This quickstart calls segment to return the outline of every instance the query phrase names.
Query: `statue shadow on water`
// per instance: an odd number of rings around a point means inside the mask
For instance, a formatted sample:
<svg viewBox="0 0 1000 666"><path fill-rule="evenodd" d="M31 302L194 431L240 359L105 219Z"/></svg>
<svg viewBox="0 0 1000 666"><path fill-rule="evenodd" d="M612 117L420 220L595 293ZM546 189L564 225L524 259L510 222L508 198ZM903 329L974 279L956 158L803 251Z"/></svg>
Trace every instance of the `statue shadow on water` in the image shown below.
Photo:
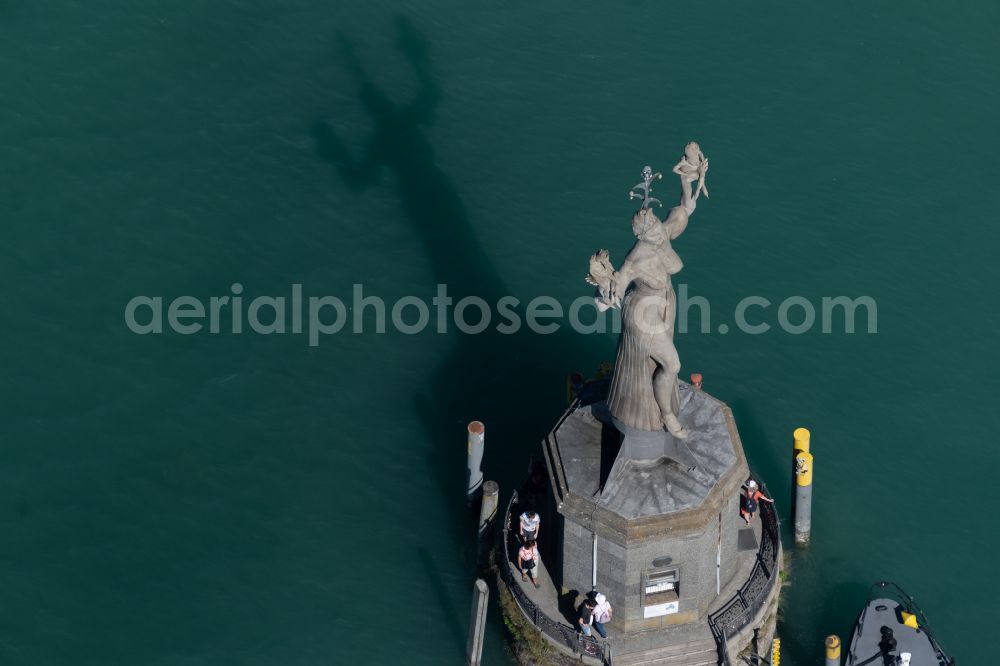
<svg viewBox="0 0 1000 666"><path fill-rule="evenodd" d="M474 541L476 518L461 510L464 494L464 455L465 425L471 420L483 420L488 431L484 472L501 484L501 512L512 490L525 480L530 456L538 457L541 440L565 406L565 377L579 359L588 359L596 369L601 341L587 341L564 326L555 333L540 336L523 325L517 333L501 334L492 325L479 335L459 335L449 358L412 394L413 403L434 446L429 453L428 467L437 483L448 524L435 520L434 538L449 539L455 549L464 553L471 573L475 559ZM430 47L426 39L407 19L397 19L397 47L412 69L419 88L408 102L396 101L369 76L347 37L339 36L340 55L357 85L357 100L374 127L360 154L352 153L336 129L336 119L324 118L314 123L313 134L318 154L332 164L344 184L358 196L380 181L381 172L391 170L404 216L418 237L432 269L434 282L446 284L455 303L464 296L479 296L492 305L508 292L499 271L476 235L472 219L457 187L435 158L433 147L424 130L434 122L435 110L447 99L432 73ZM465 617L456 617L455 639L464 650ZM514 308L524 321L524 308ZM604 349L605 357L615 350Z"/></svg>

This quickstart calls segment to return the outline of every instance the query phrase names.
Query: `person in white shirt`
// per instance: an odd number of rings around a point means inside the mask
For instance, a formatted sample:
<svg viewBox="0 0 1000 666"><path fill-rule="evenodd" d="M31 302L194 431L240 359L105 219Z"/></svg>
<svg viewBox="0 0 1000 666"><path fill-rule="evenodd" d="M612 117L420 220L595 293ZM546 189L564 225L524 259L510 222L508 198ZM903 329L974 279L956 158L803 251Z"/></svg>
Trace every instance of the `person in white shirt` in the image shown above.
<svg viewBox="0 0 1000 666"><path fill-rule="evenodd" d="M608 637L605 629L604 624L610 621L612 617L612 608L605 595L598 593L595 598L597 604L593 610L593 627L603 639Z"/></svg>
<svg viewBox="0 0 1000 666"><path fill-rule="evenodd" d="M520 519L519 533L522 543L531 540L537 541L540 529L540 516L534 511L527 511L521 514Z"/></svg>

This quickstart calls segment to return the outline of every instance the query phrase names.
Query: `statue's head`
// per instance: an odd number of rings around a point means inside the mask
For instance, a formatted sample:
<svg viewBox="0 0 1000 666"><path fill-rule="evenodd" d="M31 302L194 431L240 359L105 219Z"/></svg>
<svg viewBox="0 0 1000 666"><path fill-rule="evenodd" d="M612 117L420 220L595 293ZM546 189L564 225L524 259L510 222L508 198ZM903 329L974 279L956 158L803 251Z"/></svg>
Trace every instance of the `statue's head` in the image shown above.
<svg viewBox="0 0 1000 666"><path fill-rule="evenodd" d="M663 240L662 226L660 221L650 209L646 208L642 208L633 215L632 222L632 228L633 232L638 239L658 244Z"/></svg>
<svg viewBox="0 0 1000 666"><path fill-rule="evenodd" d="M685 147L685 157L691 162L697 162L700 151L700 147L697 142L692 141L687 143Z"/></svg>

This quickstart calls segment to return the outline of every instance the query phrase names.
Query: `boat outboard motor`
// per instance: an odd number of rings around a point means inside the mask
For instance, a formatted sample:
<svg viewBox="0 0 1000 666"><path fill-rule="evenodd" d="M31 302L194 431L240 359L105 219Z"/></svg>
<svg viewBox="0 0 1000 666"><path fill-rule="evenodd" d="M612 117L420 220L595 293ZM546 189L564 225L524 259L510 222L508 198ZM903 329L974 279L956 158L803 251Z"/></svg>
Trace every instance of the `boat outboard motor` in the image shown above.
<svg viewBox="0 0 1000 666"><path fill-rule="evenodd" d="M901 666L910 666L911 660L911 653L907 652L902 652L900 655L900 662Z"/></svg>
<svg viewBox="0 0 1000 666"><path fill-rule="evenodd" d="M893 630L885 625L880 628L881 640L878 644L882 658L884 666L898 666L899 660L895 653L897 649L897 642L894 637Z"/></svg>

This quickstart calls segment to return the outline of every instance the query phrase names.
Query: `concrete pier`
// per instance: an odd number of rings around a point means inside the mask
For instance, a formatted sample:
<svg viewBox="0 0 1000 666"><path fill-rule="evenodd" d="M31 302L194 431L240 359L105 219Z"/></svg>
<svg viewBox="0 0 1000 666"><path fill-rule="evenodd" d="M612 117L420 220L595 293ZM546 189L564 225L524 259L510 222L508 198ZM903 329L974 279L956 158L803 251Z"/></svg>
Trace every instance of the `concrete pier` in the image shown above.
<svg viewBox="0 0 1000 666"><path fill-rule="evenodd" d="M614 619L607 628L613 639L616 664L657 664L669 657L671 664L713 663L721 641L733 656L750 645L757 636L768 644L773 635L781 558L776 519L769 504L747 528L740 516L740 488L751 475L730 408L703 391L680 384L681 424L691 432L682 445L695 464L684 464L660 449L646 460L623 454L628 444L620 430L603 418L607 407L595 389L592 402L572 405L543 443L552 496L542 523L550 526L551 541L543 545L542 558L554 588L535 590L524 586L523 595L551 619L562 618L572 624L583 595L596 587L615 607ZM552 643L561 648L562 638L554 635Z"/></svg>

